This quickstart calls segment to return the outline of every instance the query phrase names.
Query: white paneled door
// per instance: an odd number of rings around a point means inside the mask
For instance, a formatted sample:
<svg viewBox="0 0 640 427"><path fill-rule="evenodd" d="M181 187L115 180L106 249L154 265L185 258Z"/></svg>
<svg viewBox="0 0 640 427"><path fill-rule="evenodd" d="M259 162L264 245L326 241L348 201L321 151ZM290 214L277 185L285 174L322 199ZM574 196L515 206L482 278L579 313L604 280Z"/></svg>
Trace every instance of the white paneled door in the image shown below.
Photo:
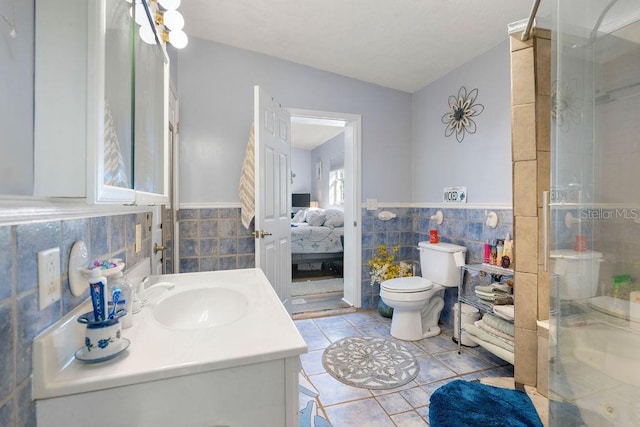
<svg viewBox="0 0 640 427"><path fill-rule="evenodd" d="M290 309L291 283L290 180L291 125L289 112L285 109L259 86L255 86L254 91L255 160L255 241L256 266L262 269L271 283L280 299L288 310Z"/></svg>

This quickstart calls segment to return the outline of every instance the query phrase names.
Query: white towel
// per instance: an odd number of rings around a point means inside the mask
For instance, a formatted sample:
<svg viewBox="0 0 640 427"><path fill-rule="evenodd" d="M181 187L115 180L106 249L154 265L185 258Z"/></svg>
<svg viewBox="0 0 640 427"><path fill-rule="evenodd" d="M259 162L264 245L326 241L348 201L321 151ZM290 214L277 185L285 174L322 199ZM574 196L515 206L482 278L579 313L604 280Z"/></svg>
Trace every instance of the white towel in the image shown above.
<svg viewBox="0 0 640 427"><path fill-rule="evenodd" d="M255 143L254 124L252 124L245 154L239 186L239 196L241 204L241 220L244 227L249 230L251 222L255 215L255 165L254 161L255 157Z"/></svg>
<svg viewBox="0 0 640 427"><path fill-rule="evenodd" d="M514 313L514 305L504 305L500 306L496 306L492 308L495 314L504 319L513 321L515 316Z"/></svg>

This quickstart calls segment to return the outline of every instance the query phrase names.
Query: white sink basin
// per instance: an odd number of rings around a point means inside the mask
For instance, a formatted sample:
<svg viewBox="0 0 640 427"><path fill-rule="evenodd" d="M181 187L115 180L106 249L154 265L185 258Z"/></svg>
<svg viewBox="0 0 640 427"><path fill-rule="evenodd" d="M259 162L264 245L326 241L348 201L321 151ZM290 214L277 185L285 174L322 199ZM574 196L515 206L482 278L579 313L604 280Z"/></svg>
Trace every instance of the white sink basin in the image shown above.
<svg viewBox="0 0 640 427"><path fill-rule="evenodd" d="M186 330L203 329L228 324L240 319L248 313L248 300L243 294L232 289L219 287L206 287L188 290L170 295L160 300L153 308L153 316L158 323L170 329Z"/></svg>

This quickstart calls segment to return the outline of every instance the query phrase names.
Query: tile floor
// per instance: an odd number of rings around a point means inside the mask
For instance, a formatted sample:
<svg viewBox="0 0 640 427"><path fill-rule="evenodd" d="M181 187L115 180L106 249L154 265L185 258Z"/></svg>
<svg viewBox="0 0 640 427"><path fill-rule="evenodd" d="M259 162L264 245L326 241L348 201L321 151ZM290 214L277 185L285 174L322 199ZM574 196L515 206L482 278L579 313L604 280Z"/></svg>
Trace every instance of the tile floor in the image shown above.
<svg viewBox="0 0 640 427"><path fill-rule="evenodd" d="M295 324L306 342L309 351L301 357L302 364L301 381L302 386L317 393L317 413L328 420L335 427L353 427L396 426L401 427L428 426L429 400L431 393L437 388L455 379L476 379L484 377L513 377L513 366L493 355L480 347L463 349L462 354L457 354L457 345L451 340L453 327L443 327L442 333L438 336L414 342L401 342L413 352L420 365L420 373L413 381L399 388L386 390L370 390L348 386L336 380L324 371L322 364L323 350L333 342L348 336L378 336L393 340L389 333L390 319L383 318L375 311L359 311L328 317L294 320ZM310 398L308 392L300 395L300 409L305 408Z"/></svg>

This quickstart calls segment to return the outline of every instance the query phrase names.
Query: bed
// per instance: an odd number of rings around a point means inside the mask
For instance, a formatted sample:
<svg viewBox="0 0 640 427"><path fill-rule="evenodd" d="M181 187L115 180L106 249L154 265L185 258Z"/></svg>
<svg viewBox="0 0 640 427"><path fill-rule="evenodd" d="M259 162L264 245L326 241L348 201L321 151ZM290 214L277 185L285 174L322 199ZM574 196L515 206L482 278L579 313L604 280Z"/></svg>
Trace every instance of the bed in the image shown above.
<svg viewBox="0 0 640 427"><path fill-rule="evenodd" d="M343 212L335 209L328 209L311 208L298 211L292 220L291 227L292 269L296 272L299 264L325 263L335 263L343 261L344 223L344 217Z"/></svg>

